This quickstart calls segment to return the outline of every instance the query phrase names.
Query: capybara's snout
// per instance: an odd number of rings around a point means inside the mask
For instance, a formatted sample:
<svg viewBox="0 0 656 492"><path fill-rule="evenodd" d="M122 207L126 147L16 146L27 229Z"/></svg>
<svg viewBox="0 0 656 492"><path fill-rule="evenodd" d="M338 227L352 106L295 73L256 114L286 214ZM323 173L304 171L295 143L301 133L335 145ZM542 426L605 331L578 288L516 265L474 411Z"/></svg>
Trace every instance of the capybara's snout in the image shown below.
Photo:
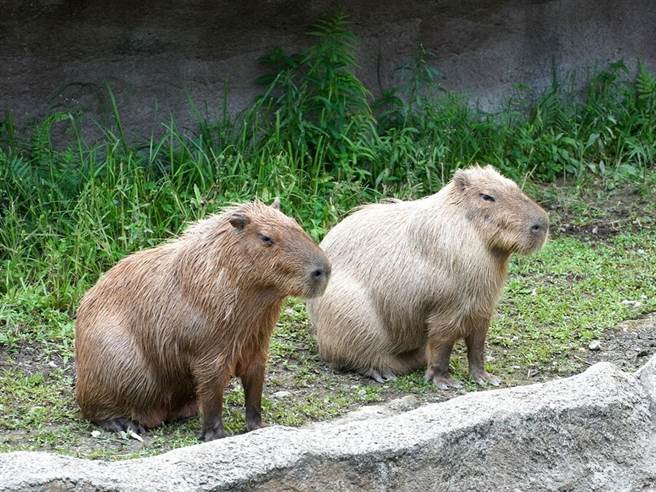
<svg viewBox="0 0 656 492"><path fill-rule="evenodd" d="M529 247L527 248L527 252L535 251L541 248L545 242L547 238L549 230L549 219L547 213L542 208L535 204L535 211L530 215L529 222Z"/></svg>
<svg viewBox="0 0 656 492"><path fill-rule="evenodd" d="M311 262L308 271L308 289L306 297L308 298L317 297L323 294L327 286L330 276L332 267L329 260L325 257L323 258L318 258Z"/></svg>
<svg viewBox="0 0 656 492"><path fill-rule="evenodd" d="M548 216L544 213L533 217L531 221L531 226L530 230L533 235L538 236L543 236L547 234L549 227L549 223Z"/></svg>

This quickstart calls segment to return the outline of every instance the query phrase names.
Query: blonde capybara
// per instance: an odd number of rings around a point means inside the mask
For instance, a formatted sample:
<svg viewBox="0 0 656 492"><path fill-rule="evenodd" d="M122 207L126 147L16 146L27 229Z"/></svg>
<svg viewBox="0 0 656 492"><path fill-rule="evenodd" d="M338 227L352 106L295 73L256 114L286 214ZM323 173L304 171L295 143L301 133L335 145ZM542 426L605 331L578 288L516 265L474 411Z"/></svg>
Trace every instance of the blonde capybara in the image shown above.
<svg viewBox="0 0 656 492"><path fill-rule="evenodd" d="M348 217L330 231L320 245L332 262L332 276L324 296L308 302L309 313L317 336L320 356L335 367L359 371L381 382L420 367L427 366L426 377L443 389L461 384L449 376L449 360L453 345L460 338L467 344L470 375L477 383L499 385L499 380L484 370L484 345L488 328L505 280L509 258L512 253L528 254L541 248L548 235L548 217L544 210L524 194L514 182L502 176L493 167L476 167L456 171L452 180L436 194L414 201L400 201L365 206Z"/></svg>
<svg viewBox="0 0 656 492"><path fill-rule="evenodd" d="M331 267L326 255L303 231L295 221L279 211L276 202L271 206L255 202L232 207L193 225L179 238L157 247L130 255L108 271L84 297L78 310L75 331L76 367L77 371L76 394L83 416L110 430L140 432L170 420L201 413L200 439L207 441L224 436L222 417L223 390L232 377L239 377L244 388L247 430L261 427L261 400L269 340L285 296L313 297L322 294L327 284Z"/></svg>

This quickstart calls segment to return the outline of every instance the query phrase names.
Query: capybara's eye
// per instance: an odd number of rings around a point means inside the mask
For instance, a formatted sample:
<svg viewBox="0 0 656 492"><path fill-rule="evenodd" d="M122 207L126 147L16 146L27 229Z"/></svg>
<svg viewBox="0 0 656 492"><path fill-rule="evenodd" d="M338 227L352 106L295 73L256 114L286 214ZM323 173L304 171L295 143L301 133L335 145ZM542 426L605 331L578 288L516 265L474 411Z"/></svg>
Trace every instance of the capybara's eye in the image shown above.
<svg viewBox="0 0 656 492"><path fill-rule="evenodd" d="M273 241L269 236L262 234L260 234L260 238L262 241L266 246L270 246L273 245Z"/></svg>
<svg viewBox="0 0 656 492"><path fill-rule="evenodd" d="M495 202L495 197L493 197L493 196L481 193L480 196L484 201Z"/></svg>

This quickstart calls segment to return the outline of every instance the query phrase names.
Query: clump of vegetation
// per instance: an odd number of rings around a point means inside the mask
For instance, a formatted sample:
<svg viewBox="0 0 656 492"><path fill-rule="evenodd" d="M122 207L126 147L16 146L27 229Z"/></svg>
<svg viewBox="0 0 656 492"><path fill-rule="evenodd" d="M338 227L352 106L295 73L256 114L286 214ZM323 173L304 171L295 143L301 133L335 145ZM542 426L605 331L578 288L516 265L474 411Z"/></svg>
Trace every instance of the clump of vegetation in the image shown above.
<svg viewBox="0 0 656 492"><path fill-rule="evenodd" d="M53 113L34 129L30 139L19 138L9 112L0 123L0 411L0 431L20 436L5 446L68 448L92 430L79 420L70 391L74 312L80 298L102 273L128 253L154 245L180 231L186 222L201 218L229 202L280 196L286 212L297 217L305 229L317 240L352 207L384 196L415 197L436 192L457 168L478 162L492 164L514 179L532 178L537 183L565 178L573 183L566 193L580 198L571 204L551 189L534 190L559 210L578 207L556 223L555 238L537 258L517 260L490 339L495 353L494 372L508 378L516 367L569 361L568 355L617 321L656 309L655 270L645 258L654 255L653 211L633 211L618 222L629 228L595 240L586 228L593 222L616 216L610 210L593 208L582 184L596 178L606 198L613 188L630 188L649 197L656 185L653 169L656 147L656 78L640 65L634 77L621 60L592 76L581 94L569 89L557 77L536 101L518 94L495 114L481 111L465 98L440 88L430 53L422 48L407 67L405 81L376 99L356 76L355 40L346 15L323 18L309 31L315 43L302 54L288 54L278 48L264 58L263 95L241 114L216 121L199 121L197 133L184 133L170 123L161 136L139 143L127 139L113 96L114 122L101 139L90 143L81 136L79 119L68 113ZM374 401L401 392L436 395L417 373L400 379L391 390L372 387L357 377L334 375L318 362L302 304L290 303L272 345L273 372L268 384L293 394L283 401L272 398L264 404L270 422L296 424L337 414L353 404ZM182 425L164 428L162 442L146 452L193 442L193 432ZM52 142L53 128L67 127L73 140L63 148ZM240 421L228 418L228 429L240 429ZM639 299L640 309L620 303L626 300ZM55 364L34 369L29 360ZM238 390L227 402L240 402Z"/></svg>

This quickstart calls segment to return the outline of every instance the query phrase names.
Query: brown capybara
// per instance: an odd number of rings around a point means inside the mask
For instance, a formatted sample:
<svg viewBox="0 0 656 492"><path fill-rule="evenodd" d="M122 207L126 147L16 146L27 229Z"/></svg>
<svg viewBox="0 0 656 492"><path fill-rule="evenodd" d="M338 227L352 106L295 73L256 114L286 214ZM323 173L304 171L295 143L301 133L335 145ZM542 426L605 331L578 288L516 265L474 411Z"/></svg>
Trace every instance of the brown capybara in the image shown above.
<svg viewBox="0 0 656 492"><path fill-rule="evenodd" d="M276 202L271 207L258 202L234 206L193 225L179 238L154 248L129 255L109 270L83 298L77 314L75 347L77 376L76 397L84 416L109 430L127 430L139 432L169 420L201 413L201 439L207 441L224 436L222 417L223 391L232 376L239 377L244 388L247 426L248 431L261 427L261 400L269 340L285 296L312 297L321 295L327 285L331 267L326 255L303 231L295 221L279 211Z"/></svg>
<svg viewBox="0 0 656 492"><path fill-rule="evenodd" d="M484 344L490 321L503 286L511 253L529 254L541 248L548 235L548 217L544 210L524 194L514 182L502 176L493 167L474 167L455 172L453 179L436 194L419 200L369 205L355 212L332 229L320 244L334 266L331 280L323 297L308 301L309 313L317 335L320 356L335 367L358 370L380 382L427 364L426 376L442 389L461 385L449 375L449 358L455 341L464 337L468 350L470 375L477 383L498 385L500 380L484 371Z"/></svg>

